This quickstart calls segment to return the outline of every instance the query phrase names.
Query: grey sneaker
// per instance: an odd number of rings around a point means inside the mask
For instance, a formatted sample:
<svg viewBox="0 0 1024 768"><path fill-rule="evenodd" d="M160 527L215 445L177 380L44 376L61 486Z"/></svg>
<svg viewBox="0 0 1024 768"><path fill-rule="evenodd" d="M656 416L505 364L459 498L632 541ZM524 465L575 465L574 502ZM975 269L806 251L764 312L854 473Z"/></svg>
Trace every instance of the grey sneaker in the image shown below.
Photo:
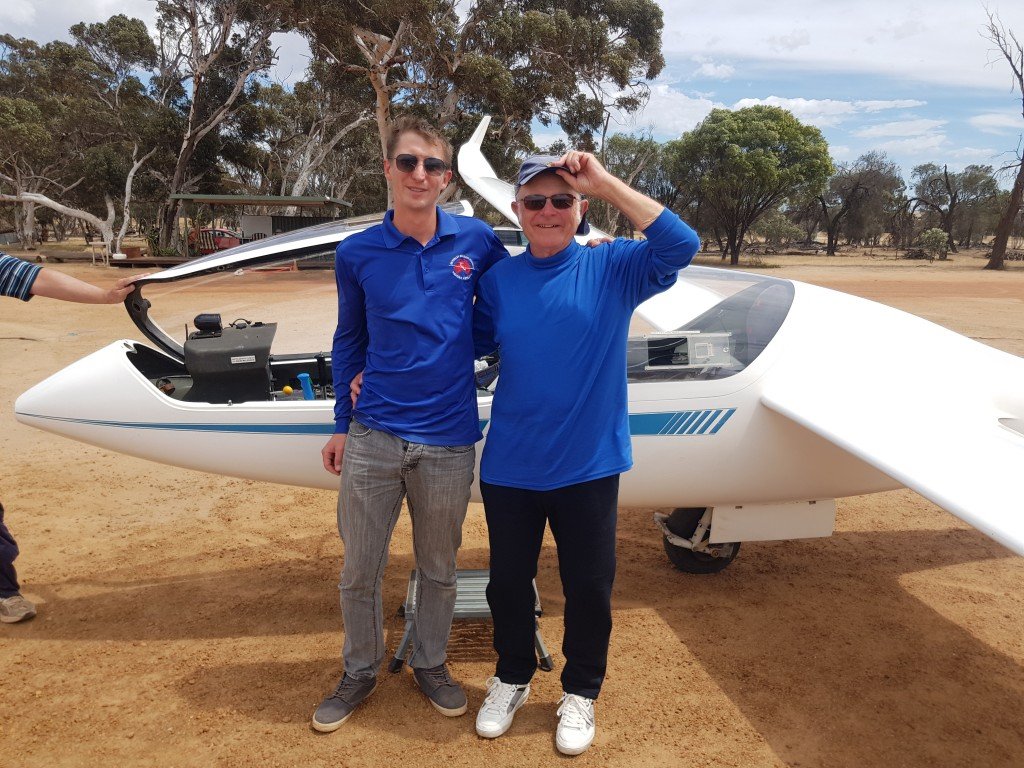
<svg viewBox="0 0 1024 768"><path fill-rule="evenodd" d="M16 623L25 620L30 619L36 615L36 609L34 605L20 594L5 598L0 598L0 622L5 623Z"/></svg>
<svg viewBox="0 0 1024 768"><path fill-rule="evenodd" d="M374 692L377 682L376 677L361 679L352 678L346 674L339 683L334 692L324 699L313 714L312 721L312 726L314 730L325 733L337 730L360 704Z"/></svg>
<svg viewBox="0 0 1024 768"><path fill-rule="evenodd" d="M511 725L516 711L527 702L531 686L504 683L497 677L492 677L487 680L487 693L476 718L476 731L479 736L486 738L497 738L506 732Z"/></svg>
<svg viewBox="0 0 1024 768"><path fill-rule="evenodd" d="M427 696L434 708L446 716L453 717L464 714L467 709L467 698L463 690L452 678L445 664L429 669L413 669L414 677L422 692Z"/></svg>

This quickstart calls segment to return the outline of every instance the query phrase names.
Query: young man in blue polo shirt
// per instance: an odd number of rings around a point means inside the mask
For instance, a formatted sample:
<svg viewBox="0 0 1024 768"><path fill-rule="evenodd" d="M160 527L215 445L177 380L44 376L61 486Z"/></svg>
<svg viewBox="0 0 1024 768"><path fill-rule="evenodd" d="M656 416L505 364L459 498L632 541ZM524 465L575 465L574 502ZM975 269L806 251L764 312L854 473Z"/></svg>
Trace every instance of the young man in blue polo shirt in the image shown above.
<svg viewBox="0 0 1024 768"><path fill-rule="evenodd" d="M131 283L138 279L138 275L119 279L111 289L100 288L57 271L48 269L0 252L0 295L28 301L35 295L81 303L110 304L123 302L132 289ZM30 619L36 615L36 607L20 594L20 586L14 564L19 552L18 544L4 522L4 508L0 503L0 623L15 623Z"/></svg>
<svg viewBox="0 0 1024 768"><path fill-rule="evenodd" d="M451 145L424 120L397 120L388 143L384 169L394 201L383 223L342 241L335 254L340 316L332 350L336 431L322 452L325 469L341 476L337 523L346 548L340 586L345 635L343 679L313 714L312 727L321 732L335 731L373 690L384 655L381 585L390 539L404 498L408 497L419 589L414 624L416 642L410 660L416 682L436 709L450 717L466 712L466 696L446 668L446 650L456 595L456 559L475 466L475 443L481 438L473 374L472 312L475 287L481 274L508 254L490 228L480 220L442 213L436 202L451 179ZM348 385L362 371L363 379L357 404L353 410Z"/></svg>

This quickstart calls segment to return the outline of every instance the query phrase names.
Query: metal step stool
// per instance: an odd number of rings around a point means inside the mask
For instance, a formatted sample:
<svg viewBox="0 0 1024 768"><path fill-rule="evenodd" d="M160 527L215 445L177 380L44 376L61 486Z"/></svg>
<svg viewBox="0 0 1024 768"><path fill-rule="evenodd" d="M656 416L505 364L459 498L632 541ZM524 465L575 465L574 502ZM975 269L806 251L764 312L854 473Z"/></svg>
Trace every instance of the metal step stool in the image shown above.
<svg viewBox="0 0 1024 768"><path fill-rule="evenodd" d="M453 619L490 619L491 614L486 598L486 589L489 579L489 571L485 569L461 569L456 571L457 579L457 593ZM406 621L404 634L394 656L387 667L393 673L401 670L411 651L413 635L413 619L417 607L416 602L418 575L415 569L410 575L405 602L400 610ZM542 639L536 619L543 615L538 591L534 579L533 586L535 601L535 646L541 670L550 672L553 668L553 661Z"/></svg>

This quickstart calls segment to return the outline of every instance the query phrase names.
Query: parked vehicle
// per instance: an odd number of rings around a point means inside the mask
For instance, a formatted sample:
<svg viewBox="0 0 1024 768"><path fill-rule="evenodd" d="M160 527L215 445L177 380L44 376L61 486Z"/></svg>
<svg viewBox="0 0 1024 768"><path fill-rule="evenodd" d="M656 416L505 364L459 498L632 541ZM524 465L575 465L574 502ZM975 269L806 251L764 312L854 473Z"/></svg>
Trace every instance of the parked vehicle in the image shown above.
<svg viewBox="0 0 1024 768"><path fill-rule="evenodd" d="M221 228L210 227L197 230L193 229L189 233L188 240L190 248L200 255L205 255L240 245L242 241L241 235L236 232Z"/></svg>

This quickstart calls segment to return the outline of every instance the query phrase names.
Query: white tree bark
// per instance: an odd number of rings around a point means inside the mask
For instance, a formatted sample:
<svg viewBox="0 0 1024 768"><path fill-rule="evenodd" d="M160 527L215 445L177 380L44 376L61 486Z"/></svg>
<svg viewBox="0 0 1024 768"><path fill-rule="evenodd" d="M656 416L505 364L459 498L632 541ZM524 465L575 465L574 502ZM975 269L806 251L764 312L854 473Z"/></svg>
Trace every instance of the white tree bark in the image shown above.
<svg viewBox="0 0 1024 768"><path fill-rule="evenodd" d="M146 161L155 153L157 148L155 147L140 159L136 159L138 149L137 145L133 147L133 165L126 178L122 214L122 222L116 238L112 244L113 252L120 252L122 243L130 221L130 208L134 178L137 172Z"/></svg>
<svg viewBox="0 0 1024 768"><path fill-rule="evenodd" d="M297 154L299 158L297 163L298 169L295 180L288 194L295 196L302 196L308 187L317 169L321 166L328 155L344 137L363 125L373 121L372 117L368 115L362 115L339 130L327 141L323 142L323 123L312 131ZM298 212L294 206L286 210L287 215L294 215Z"/></svg>
<svg viewBox="0 0 1024 768"><path fill-rule="evenodd" d="M113 240L113 222L115 214L113 202L109 195L105 195L108 216L106 220L102 220L93 214L79 209L72 208L56 201L40 193L23 192L16 194L0 194L0 201L23 203L31 203L45 207L67 216L81 220L93 226L99 230L104 241L105 251L105 263L109 263L109 257Z"/></svg>

